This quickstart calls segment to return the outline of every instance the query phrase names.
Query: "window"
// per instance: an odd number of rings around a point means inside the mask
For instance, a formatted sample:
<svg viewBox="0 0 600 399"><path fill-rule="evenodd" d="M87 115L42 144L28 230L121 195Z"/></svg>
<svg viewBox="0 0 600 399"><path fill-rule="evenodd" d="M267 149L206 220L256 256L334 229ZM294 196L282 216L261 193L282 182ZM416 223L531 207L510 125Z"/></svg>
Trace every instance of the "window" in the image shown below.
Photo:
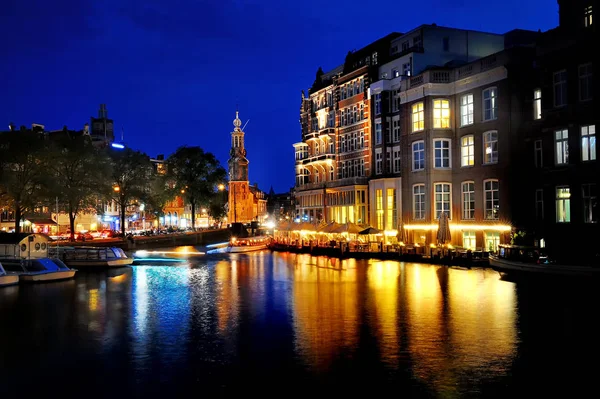
<svg viewBox="0 0 600 399"><path fill-rule="evenodd" d="M497 90L494 86L483 91L483 120L486 121L497 119Z"/></svg>
<svg viewBox="0 0 600 399"><path fill-rule="evenodd" d="M464 231L463 234L463 247L469 250L475 251L476 247L476 235L475 231Z"/></svg>
<svg viewBox="0 0 600 399"><path fill-rule="evenodd" d="M581 126L581 141L582 161L596 161L596 146L595 129L595 125L590 125L586 126Z"/></svg>
<svg viewBox="0 0 600 399"><path fill-rule="evenodd" d="M375 94L375 115L377 115L381 114L382 107L381 106L381 93L377 93L379 94Z"/></svg>
<svg viewBox="0 0 600 399"><path fill-rule="evenodd" d="M392 171L392 149L391 147L387 147L386 149L386 153L385 164L386 165L385 170L386 173L391 173Z"/></svg>
<svg viewBox="0 0 600 399"><path fill-rule="evenodd" d="M499 217L499 184L498 180L485 180L484 183L484 213L485 219L492 220L497 220Z"/></svg>
<svg viewBox="0 0 600 399"><path fill-rule="evenodd" d="M461 137L461 167L470 166L474 166L474 137L475 136L471 135Z"/></svg>
<svg viewBox="0 0 600 399"><path fill-rule="evenodd" d="M593 86L592 85L592 64L590 63L579 66L578 70L579 76L579 97L580 101L584 101L591 100L593 96L592 95Z"/></svg>
<svg viewBox="0 0 600 399"><path fill-rule="evenodd" d="M420 220L425 218L425 184L418 184L413 186L413 215L414 219Z"/></svg>
<svg viewBox="0 0 600 399"><path fill-rule="evenodd" d="M533 108L533 120L537 120L541 119L542 114L541 101L541 89L536 89L535 91L534 89Z"/></svg>
<svg viewBox="0 0 600 399"><path fill-rule="evenodd" d="M402 44L402 51L404 51L408 50L410 46L409 41L404 41Z"/></svg>
<svg viewBox="0 0 600 399"><path fill-rule="evenodd" d="M483 146L484 144L484 164L492 164L498 162L498 136L497 131L490 131L483 134L484 141Z"/></svg>
<svg viewBox="0 0 600 399"><path fill-rule="evenodd" d="M568 156L568 130L564 129L563 130L559 130L555 132L555 137L556 159L556 165L564 164L568 164L569 161Z"/></svg>
<svg viewBox="0 0 600 399"><path fill-rule="evenodd" d="M376 52L372 53L372 63L373 65L377 65L378 61L378 54L379 53Z"/></svg>
<svg viewBox="0 0 600 399"><path fill-rule="evenodd" d="M565 70L553 73L554 102L554 107L560 107L566 105L567 101L567 74Z"/></svg>
<svg viewBox="0 0 600 399"><path fill-rule="evenodd" d="M486 231L485 233L484 231L485 246L485 250L489 251L490 252L497 252L498 250L498 246L500 243L500 232L494 231Z"/></svg>
<svg viewBox="0 0 600 399"><path fill-rule="evenodd" d="M392 142L392 137L391 122L391 118L387 117L389 118L386 118L386 125L385 129L386 144L388 144Z"/></svg>
<svg viewBox="0 0 600 399"><path fill-rule="evenodd" d="M360 131L358 137L358 141L357 148L360 149L364 148L364 131Z"/></svg>
<svg viewBox="0 0 600 399"><path fill-rule="evenodd" d="M381 189L377 189L376 192L376 205L377 225L377 229L382 230L383 230L383 218L384 214L383 203L383 190Z"/></svg>
<svg viewBox="0 0 600 399"><path fill-rule="evenodd" d="M570 222L570 188L566 186L561 187L556 187L556 221L559 223L566 223Z"/></svg>
<svg viewBox="0 0 600 399"><path fill-rule="evenodd" d="M534 143L534 157L535 167L538 168L542 168L543 166L543 159L542 140L536 140Z"/></svg>
<svg viewBox="0 0 600 399"><path fill-rule="evenodd" d="M444 52L448 52L449 50L449 37L444 37L443 40L442 47Z"/></svg>
<svg viewBox="0 0 600 399"><path fill-rule="evenodd" d="M451 216L451 189L449 183L435 183L435 219L439 219L442 212L445 212L450 220Z"/></svg>
<svg viewBox="0 0 600 399"><path fill-rule="evenodd" d="M437 139L433 141L434 145L434 168L450 168L451 163L450 162L450 139Z"/></svg>
<svg viewBox="0 0 600 399"><path fill-rule="evenodd" d="M394 117L392 121L393 133L393 142L395 143L400 141L400 122L399 117Z"/></svg>
<svg viewBox="0 0 600 399"><path fill-rule="evenodd" d="M592 26L593 22L592 15L592 5L591 5L584 8L584 25L585 27L589 27Z"/></svg>
<svg viewBox="0 0 600 399"><path fill-rule="evenodd" d="M381 149L376 149L376 174L382 174L382 153Z"/></svg>
<svg viewBox="0 0 600 399"><path fill-rule="evenodd" d="M393 149L393 172L398 174L401 170L401 159L400 155L401 153L400 146L394 146Z"/></svg>
<svg viewBox="0 0 600 399"><path fill-rule="evenodd" d="M402 66L403 75L407 76L411 76L411 64L410 62L408 63L404 63Z"/></svg>
<svg viewBox="0 0 600 399"><path fill-rule="evenodd" d="M382 128L381 121L376 121L375 124L375 145L382 144Z"/></svg>
<svg viewBox="0 0 600 399"><path fill-rule="evenodd" d="M582 184L582 193L584 220L585 223L598 223L597 197L596 184Z"/></svg>
<svg viewBox="0 0 600 399"><path fill-rule="evenodd" d="M445 128L450 128L450 116L449 101L441 99L439 100L434 100L434 107L433 111L434 123L434 128L440 129Z"/></svg>
<svg viewBox="0 0 600 399"><path fill-rule="evenodd" d="M475 216L475 203L474 182L463 182L461 186L462 198L462 220L473 220Z"/></svg>
<svg viewBox="0 0 600 399"><path fill-rule="evenodd" d="M413 143L412 147L413 157L413 171L423 170L425 166L425 160L424 141L418 141Z"/></svg>
<svg viewBox="0 0 600 399"><path fill-rule="evenodd" d="M470 125L474 123L474 117L473 94L468 94L461 97L461 104L460 108L461 116L461 126L465 126Z"/></svg>
<svg viewBox="0 0 600 399"><path fill-rule="evenodd" d="M399 70L397 69L393 69L392 72L392 78L396 78L396 77L400 76Z"/></svg>
<svg viewBox="0 0 600 399"><path fill-rule="evenodd" d="M396 189L392 188L387 188L386 209L386 224L385 228L389 230L394 229L395 223L397 219L396 200Z"/></svg>
<svg viewBox="0 0 600 399"><path fill-rule="evenodd" d="M412 132L416 132L419 131L424 130L424 102L420 102L412 105Z"/></svg>
<svg viewBox="0 0 600 399"><path fill-rule="evenodd" d="M543 220L544 218L544 206L543 193L543 189L536 189L535 196L535 204L536 220Z"/></svg>

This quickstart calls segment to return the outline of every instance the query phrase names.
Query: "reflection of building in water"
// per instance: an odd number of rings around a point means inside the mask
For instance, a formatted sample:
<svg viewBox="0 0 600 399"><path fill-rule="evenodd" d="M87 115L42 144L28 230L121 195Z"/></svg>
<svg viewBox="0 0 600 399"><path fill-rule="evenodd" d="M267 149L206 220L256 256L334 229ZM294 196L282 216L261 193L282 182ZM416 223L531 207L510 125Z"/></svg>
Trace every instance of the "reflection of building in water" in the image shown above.
<svg viewBox="0 0 600 399"><path fill-rule="evenodd" d="M408 348L413 360L413 374L428 384L447 393L449 389L463 392L459 385L470 374L480 375L487 373L490 367L500 370L510 368L516 351L515 306L514 286L507 284L499 284L496 273L490 271L474 270L468 271L408 264L407 275L406 296L408 312L410 319L406 322L409 326Z"/></svg>
<svg viewBox="0 0 600 399"><path fill-rule="evenodd" d="M232 330L237 323L239 312L239 294L237 276L238 264L236 260L229 261L223 260L218 263L215 267L215 277L218 284L218 290L216 304L217 321L220 334L223 334Z"/></svg>
<svg viewBox="0 0 600 399"><path fill-rule="evenodd" d="M344 269L340 269L340 262L331 264L334 260L303 255L298 257L298 263L294 270L293 302L294 306L294 325L296 333L297 350L305 357L307 364L313 365L320 370L327 369L337 355L344 350L353 350L358 346L359 330L357 270L353 259L344 264Z"/></svg>

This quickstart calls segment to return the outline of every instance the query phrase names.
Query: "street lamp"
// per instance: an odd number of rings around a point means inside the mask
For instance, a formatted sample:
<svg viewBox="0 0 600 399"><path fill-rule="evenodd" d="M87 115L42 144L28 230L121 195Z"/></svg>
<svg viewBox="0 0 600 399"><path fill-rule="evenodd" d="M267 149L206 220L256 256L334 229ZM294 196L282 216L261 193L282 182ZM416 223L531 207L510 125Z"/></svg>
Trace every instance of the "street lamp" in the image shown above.
<svg viewBox="0 0 600 399"><path fill-rule="evenodd" d="M117 185L113 187L113 189L115 192L119 192L120 191L120 187Z"/></svg>

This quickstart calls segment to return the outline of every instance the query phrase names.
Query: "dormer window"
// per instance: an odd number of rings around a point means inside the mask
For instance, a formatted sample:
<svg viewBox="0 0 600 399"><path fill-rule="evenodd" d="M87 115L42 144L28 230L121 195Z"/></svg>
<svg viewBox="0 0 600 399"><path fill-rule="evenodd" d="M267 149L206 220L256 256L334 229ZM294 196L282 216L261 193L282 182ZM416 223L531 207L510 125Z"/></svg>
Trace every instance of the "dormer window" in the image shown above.
<svg viewBox="0 0 600 399"><path fill-rule="evenodd" d="M584 8L584 25L585 27L589 27L592 26L593 21L592 16L592 7L591 5Z"/></svg>

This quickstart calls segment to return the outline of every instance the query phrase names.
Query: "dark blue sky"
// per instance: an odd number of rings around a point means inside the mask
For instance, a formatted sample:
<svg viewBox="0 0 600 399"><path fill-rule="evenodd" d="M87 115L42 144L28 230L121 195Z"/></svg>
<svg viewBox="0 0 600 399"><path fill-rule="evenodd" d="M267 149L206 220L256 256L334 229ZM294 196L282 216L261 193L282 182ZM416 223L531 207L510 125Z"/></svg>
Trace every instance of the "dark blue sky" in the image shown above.
<svg viewBox="0 0 600 399"><path fill-rule="evenodd" d="M17 126L40 122L49 130L63 128L80 129L98 109L99 103L105 103L115 123L115 134L123 128L128 145L154 156L163 152L167 156L181 145L198 145L216 155L226 168L230 134L237 103L244 123L249 119L246 129L246 145L250 162L250 179L267 192L272 184L276 192L287 191L294 183L294 160L292 144L300 140L299 114L300 92L311 85L318 67L328 70L342 63L347 51L361 47L393 31L405 32L425 23L500 33L516 28L549 30L558 24L558 8L555 0L506 0L499 2L456 0L423 0L417 3L394 0L372 1L258 0L3 0L0 9L0 78L0 123L14 122Z"/></svg>

